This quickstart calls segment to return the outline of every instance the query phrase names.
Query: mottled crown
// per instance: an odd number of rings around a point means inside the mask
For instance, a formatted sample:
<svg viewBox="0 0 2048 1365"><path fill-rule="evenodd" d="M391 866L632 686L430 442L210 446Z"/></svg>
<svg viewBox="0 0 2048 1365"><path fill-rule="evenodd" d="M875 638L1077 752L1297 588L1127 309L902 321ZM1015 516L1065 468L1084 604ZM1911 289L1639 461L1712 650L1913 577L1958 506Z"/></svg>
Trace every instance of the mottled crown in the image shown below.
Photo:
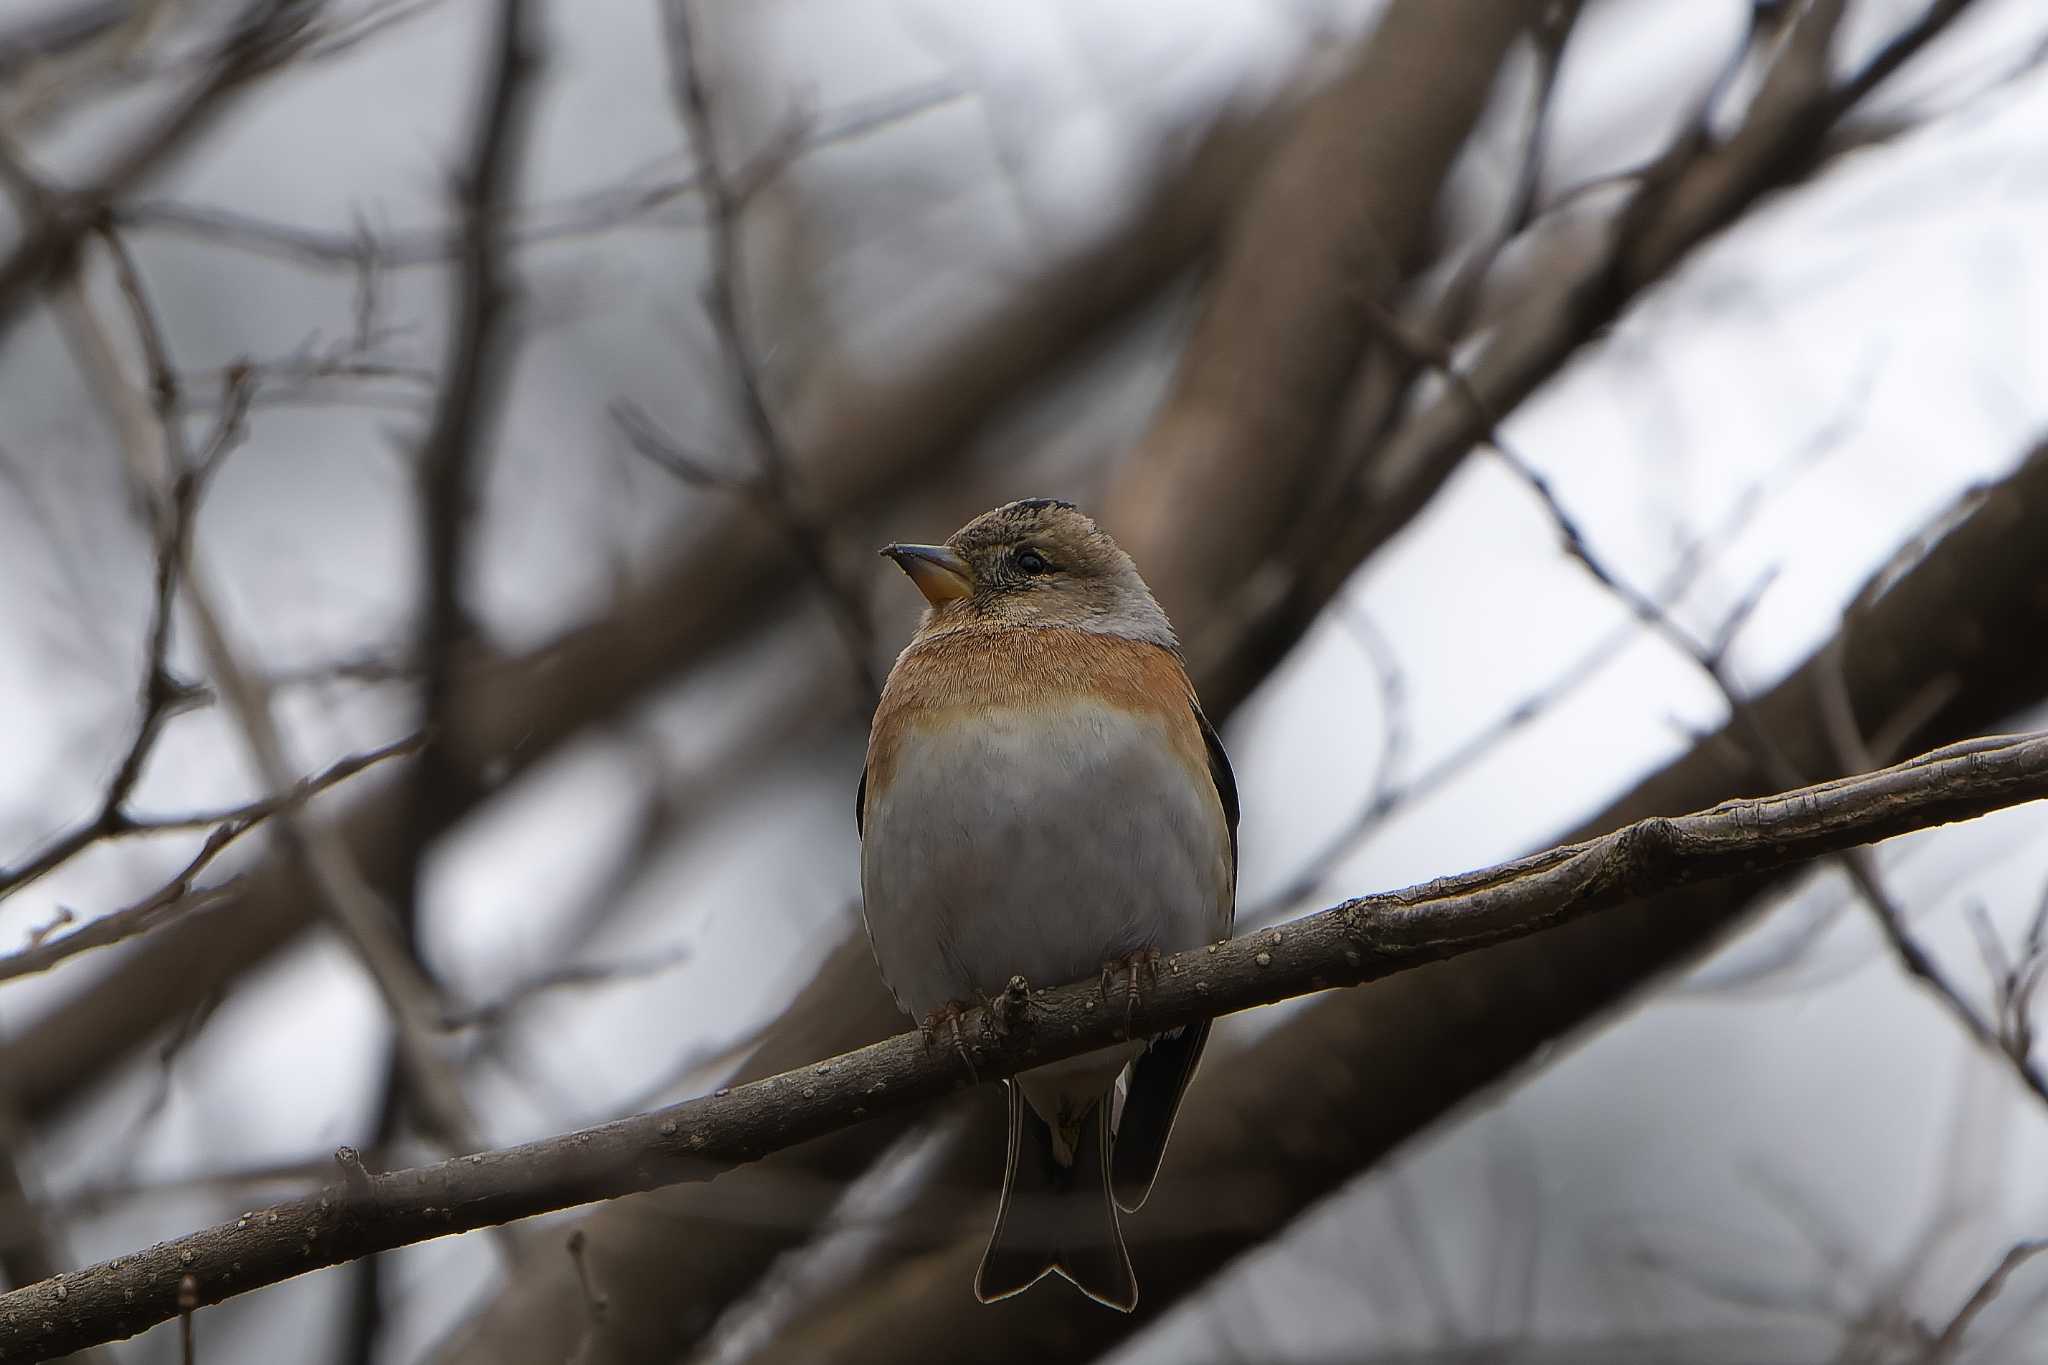
<svg viewBox="0 0 2048 1365"><path fill-rule="evenodd" d="M987 623L1029 626L1065 626L1175 647L1173 630L1129 557L1104 530L1070 501L1048 498L1028 498L1004 504L971 520L945 542L971 569L972 594L960 604L959 617ZM931 624L943 628L945 613L938 613Z"/></svg>

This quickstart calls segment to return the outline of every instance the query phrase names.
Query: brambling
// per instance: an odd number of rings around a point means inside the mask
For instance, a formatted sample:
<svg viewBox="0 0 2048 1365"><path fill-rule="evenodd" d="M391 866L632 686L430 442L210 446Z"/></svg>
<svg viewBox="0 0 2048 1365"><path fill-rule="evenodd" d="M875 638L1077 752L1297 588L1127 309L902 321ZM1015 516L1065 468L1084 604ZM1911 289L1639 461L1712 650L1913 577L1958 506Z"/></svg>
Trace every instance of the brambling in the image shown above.
<svg viewBox="0 0 2048 1365"><path fill-rule="evenodd" d="M1036 498L1007 504L970 521L944 544L886 547L929 603L918 631L893 666L875 714L858 803L865 916L871 947L900 1008L931 1029L975 1000L1002 993L1013 976L1051 986L1127 968L1135 992L1140 971L1162 953L1192 949L1228 935L1234 914L1238 801L1228 758L1200 708L1170 624L1126 553L1070 502ZM1010 1123L1002 1202L974 1287L982 1302L1008 1297L1054 1271L1103 1304L1130 1312L1138 1291L1117 1216L1144 1203L1209 1030L1207 1024L1027 1071L1007 1083Z"/></svg>

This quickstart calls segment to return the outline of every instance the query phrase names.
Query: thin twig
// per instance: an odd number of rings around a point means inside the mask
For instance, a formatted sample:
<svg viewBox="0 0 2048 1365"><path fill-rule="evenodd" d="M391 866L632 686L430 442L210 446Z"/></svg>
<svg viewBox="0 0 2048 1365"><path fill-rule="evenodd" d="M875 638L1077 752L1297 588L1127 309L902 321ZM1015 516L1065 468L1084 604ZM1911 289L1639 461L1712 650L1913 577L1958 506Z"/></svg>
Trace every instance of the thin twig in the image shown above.
<svg viewBox="0 0 2048 1365"><path fill-rule="evenodd" d="M747 325L743 222L751 198L786 167L804 144L800 119L779 142L738 173L728 173L719 156L716 125L689 13L691 0L663 0L673 98L697 158L700 189L707 205L711 260L703 290L704 306L727 363L761 472L756 495L823 594L860 691L863 716L881 692L873 664L873 637L865 599L832 562L826 526L805 507L796 479L794 459L769 404L762 365Z"/></svg>
<svg viewBox="0 0 2048 1365"><path fill-rule="evenodd" d="M1258 924L1303 900L1320 888L1344 861L1358 852L1393 816L1469 771L1503 742L1561 705L1637 640L1639 627L1633 618L1604 635L1554 675L1420 772L1399 781L1383 770L1360 807L1326 842L1305 858L1279 890L1239 914L1243 923ZM1726 515L1710 529L1684 544L1652 597L1661 611L1668 611L1720 549L1734 542L1765 504L1769 491L1790 480L1834 446L1848 422L1864 409L1865 382L1853 386L1839 417L1829 419L1734 498ZM1418 364L1448 363L1423 357L1417 347Z"/></svg>
<svg viewBox="0 0 2048 1365"><path fill-rule="evenodd" d="M201 873L232 844L273 817L295 813L315 796L388 759L417 752L422 739L415 735L340 760L321 772L293 784L289 790L205 816L171 817L135 822L130 832L156 832L208 826L208 836L181 869L153 892L123 908L89 919L67 934L49 936L23 950L0 956L0 982L39 973L83 952L126 941L186 915L225 905L238 893L234 883L201 889L193 885Z"/></svg>
<svg viewBox="0 0 2048 1365"><path fill-rule="evenodd" d="M180 1278L178 1299L181 1357L183 1365L197 1365L194 1326L194 1314L200 1303L197 1277L188 1273Z"/></svg>
<svg viewBox="0 0 2048 1365"><path fill-rule="evenodd" d="M1827 55L1840 4L1789 7L1797 28L1765 75L1740 127L1719 143L1687 129L1648 166L1627 177L1635 187L1622 208L1604 222L1585 266L1550 273L1489 330L1467 380L1494 413L1510 411L1696 248L1770 191L1825 166L1829 135L1879 84L1963 11L1965 4L1939 3L1887 44L1883 63L1873 61L1848 88L1828 84ZM1267 667L1309 629L1363 559L1393 536L1485 434L1469 403L1458 394L1410 406L1398 425L1383 436L1368 486L1334 501L1324 534L1300 537L1315 549L1278 590L1256 583L1236 609L1249 617L1253 646L1237 650L1204 684L1204 695L1224 706L1248 693Z"/></svg>
<svg viewBox="0 0 2048 1365"><path fill-rule="evenodd" d="M1809 780L1773 738L1728 670L1727 657L1736 631L1756 604L1753 596L1741 601L1711 641L1702 640L1679 624L1656 598L1641 592L1599 558L1542 473L1503 438L1496 413L1471 380L1441 347L1408 335L1382 314L1381 330L1393 343L1430 364L1470 408L1481 439L1533 492L1559 534L1561 548L1605 590L1701 670L1729 707L1731 728L1762 772L1776 785L1788 788ZM2007 1060L2021 1084L2048 1106L2048 1075L2009 1034L2003 1034L1975 1008L1907 929L1904 912L1882 883L1875 861L1865 849L1846 850L1837 861L1870 911L1888 947L1908 975L1921 982L1981 1047ZM1839 765L1850 772L1869 765L1871 755L1860 737L1854 716L1837 714L1828 723L1837 740ZM1843 640L1859 605L1874 601L1892 577L1888 565L1870 578L1845 617ZM1846 707L1846 687L1838 687L1825 694ZM1840 666L1840 643L1830 657Z"/></svg>
<svg viewBox="0 0 2048 1365"><path fill-rule="evenodd" d="M248 388L232 370L227 373L221 416L195 471L171 482L171 492L152 524L155 566L141 699L142 716L93 817L56 838L14 868L0 869L0 899L36 881L100 840L176 827L173 822L136 817L126 808L165 722L208 698L205 689L176 677L168 662L173 605L195 510L206 478L247 412Z"/></svg>
<svg viewBox="0 0 2048 1365"><path fill-rule="evenodd" d="M2011 1275L2028 1260L2048 1250L2048 1238L2018 1242L2010 1247L1939 1333L1923 1358L1927 1365L1939 1365L1954 1358L1962 1346L1963 1337L1973 1322L1998 1295Z"/></svg>
<svg viewBox="0 0 2048 1365"><path fill-rule="evenodd" d="M448 1030L495 1027L510 1014L543 994L610 985L667 973L691 958L692 949L681 945L635 953L633 960L609 963L571 963L543 972L513 987L491 1002L449 1012L442 1023Z"/></svg>
<svg viewBox="0 0 2048 1365"><path fill-rule="evenodd" d="M113 207L112 220L123 228L182 236L208 247L243 250L316 269L354 272L415 270L447 264L462 253L460 224L411 228L375 235L362 225L347 233L305 228L210 206L165 200ZM693 169L636 184L647 172L639 172L625 182L535 204L510 207L501 231L506 248L517 249L558 244L633 227L668 207L697 198L703 189L699 171ZM808 119L798 153L805 155L866 137L886 128L958 102L966 93L953 82L938 81Z"/></svg>
<svg viewBox="0 0 2048 1365"><path fill-rule="evenodd" d="M570 1358L571 1365L580 1365L591 1358L598 1334L602 1331L609 1307L609 1299L596 1284L588 1261L587 1248L588 1237L585 1229L577 1228L568 1236L566 1250L572 1261L585 1312L585 1325L581 1340Z"/></svg>
<svg viewBox="0 0 2048 1365"><path fill-rule="evenodd" d="M434 1023L445 1011L398 936L391 913L359 874L345 846L331 829L302 822L295 807L285 806L276 812L287 850L302 861L319 904L341 930L389 1006L429 1123L456 1151L476 1148L474 1120L452 1068L434 1051ZM65 293L88 381L98 386L117 421L133 484L152 513L160 545L178 543L167 524L196 503L208 477L240 437L239 418L231 410L198 458L187 461L173 393L154 403L154 441L150 415L135 415L140 398L118 367L89 298L73 284ZM261 777L274 792L293 786L293 769L267 701L226 634L212 589L197 564L189 533L183 534L177 571L186 608L213 681L240 724ZM140 275L122 292L144 354L164 358L152 371L160 381L176 373ZM186 900L190 882L179 880L163 895L127 908L118 923L148 922L199 908ZM197 898L209 906L223 904L233 888L217 888ZM116 269L134 273L133 260L117 260ZM201 848L202 859L219 852L216 846ZM218 830L207 844L229 837Z"/></svg>

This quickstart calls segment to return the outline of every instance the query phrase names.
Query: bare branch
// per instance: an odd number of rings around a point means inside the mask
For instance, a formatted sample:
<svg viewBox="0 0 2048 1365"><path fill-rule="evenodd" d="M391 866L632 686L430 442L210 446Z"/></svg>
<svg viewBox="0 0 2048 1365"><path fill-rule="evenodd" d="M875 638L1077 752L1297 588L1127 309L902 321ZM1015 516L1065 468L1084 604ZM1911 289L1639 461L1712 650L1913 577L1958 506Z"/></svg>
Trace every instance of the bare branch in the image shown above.
<svg viewBox="0 0 2048 1365"><path fill-rule="evenodd" d="M180 236L208 246L243 250L316 269L360 272L373 263L379 270L412 270L445 264L462 253L460 225L415 227L382 233L325 231L281 223L215 207L164 200L117 206L110 211L116 224L127 229ZM515 249L560 243L630 227L699 196L703 182L696 168L656 175L675 158L667 157L621 183L535 204L510 206L502 230L504 246ZM784 149L786 160L856 139L961 100L963 91L945 82L917 86L886 97L820 113L804 123L800 145Z"/></svg>
<svg viewBox="0 0 2048 1365"><path fill-rule="evenodd" d="M808 509L794 475L794 459L769 404L761 362L748 328L742 223L751 198L785 166L802 144L801 122L782 141L789 150L773 146L738 175L728 175L721 162L711 101L690 16L690 0L664 0L672 95L698 161L700 187L708 209L711 259L702 298L728 366L761 470L757 498L823 593L836 629L840 632L865 715L880 694L880 681L874 672L872 631L865 599L832 562L826 527Z"/></svg>
<svg viewBox="0 0 2048 1365"><path fill-rule="evenodd" d="M532 999L543 994L608 985L666 973L690 959L692 952L687 946L671 946L664 949L638 951L631 960L608 963L568 963L521 982L486 1004L449 1012L442 1024L449 1029L494 1026Z"/></svg>
<svg viewBox="0 0 2048 1365"><path fill-rule="evenodd" d="M133 259L115 248L114 259L131 320L152 376L153 418L135 413L141 401L121 370L85 291L68 279L62 288L81 366L116 418L132 483L151 512L158 543L175 547L184 600L212 679L240 723L258 771L274 793L295 785L285 745L267 702L228 636L209 585L197 565L189 532L190 510L239 432L239 412L231 408L198 460L187 457L168 347ZM433 1022L444 1015L433 986L398 939L391 916L331 829L302 823L289 803L276 810L287 850L302 863L317 904L341 929L392 1011L397 1035L426 1112L454 1148L473 1147L474 1122L453 1072L433 1049ZM127 932L168 919L190 890L190 876L241 831L223 825L209 838L187 870L161 893L60 940L81 948L99 943L80 937L110 922ZM202 898L215 907L231 903L231 892L215 889Z"/></svg>
<svg viewBox="0 0 2048 1365"><path fill-rule="evenodd" d="M191 1277L201 1304L392 1247L672 1183L703 1180L774 1151L957 1091L969 1072L984 1081L1222 1014L1335 987L1355 985L1544 930L1671 886L1795 864L1858 845L2048 797L2048 732L1967 740L1874 773L1682 816L1645 820L1590 841L1400 891L1351 900L1307 918L1164 960L1157 984L1127 1010L1103 1009L1099 981L1076 983L972 1013L960 1050L930 1046L916 1030L811 1066L597 1128L409 1170L342 1180L322 1191L126 1257L0 1295L0 1350L56 1353L130 1334L179 1312L179 1284Z"/></svg>
<svg viewBox="0 0 2048 1365"><path fill-rule="evenodd" d="M474 635L463 600L469 531L500 411L502 387L513 362L517 328L505 326L510 285L506 277L503 224L517 191L538 56L526 0L501 0L492 33L490 62L475 111L471 150L455 189L462 225L450 334L437 406L418 455L425 587L415 655L422 667L421 705L427 746L413 775L408 845L400 859L401 928L409 942L415 921L421 864L434 840L475 798L476 775L449 743L455 724L457 652Z"/></svg>
<svg viewBox="0 0 2048 1365"><path fill-rule="evenodd" d="M1964 1336L1973 1322L1998 1295L2011 1275L2028 1260L2048 1250L2048 1238L2014 1243L1980 1283L1938 1335L1923 1358L1927 1365L1940 1365L1954 1358L1961 1348Z"/></svg>
<svg viewBox="0 0 2048 1365"><path fill-rule="evenodd" d="M317 795L388 759L417 752L422 742L416 734L343 759L285 791L220 812L138 819L129 825L128 833L161 832L198 827L211 829L202 845L174 876L150 894L124 908L90 919L71 932L55 936L48 935L24 950L0 956L0 982L42 972L79 953L129 940L182 916L231 903L237 892L234 884L198 889L193 883L217 857L240 838L273 817L295 812Z"/></svg>
<svg viewBox="0 0 2048 1365"><path fill-rule="evenodd" d="M1424 770L1400 780L1379 780L1351 818L1302 861L1283 886L1262 903L1239 911L1242 921L1255 924L1308 897L1399 811L1436 791L1471 768L1503 742L1553 710L1621 654L1637 637L1639 624L1634 619L1616 627L1491 722L1479 728ZM1764 505L1769 492L1789 481L1830 450L1864 400L1863 384L1853 388L1842 418L1829 420L1734 498L1725 517L1683 547L1650 600L1664 614L1721 548L1734 541ZM1446 362L1439 352L1434 357L1400 331L1389 335L1423 365L1442 367ZM1874 760L1854 766L1867 769L1878 765Z"/></svg>

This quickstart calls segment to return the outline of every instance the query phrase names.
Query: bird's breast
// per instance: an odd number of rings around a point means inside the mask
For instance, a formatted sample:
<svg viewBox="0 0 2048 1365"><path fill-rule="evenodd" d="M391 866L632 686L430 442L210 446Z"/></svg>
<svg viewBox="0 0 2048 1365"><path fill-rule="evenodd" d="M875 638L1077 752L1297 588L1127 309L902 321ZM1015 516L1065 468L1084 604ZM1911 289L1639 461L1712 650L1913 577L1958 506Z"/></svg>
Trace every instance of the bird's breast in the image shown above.
<svg viewBox="0 0 2048 1365"><path fill-rule="evenodd" d="M1186 950L1221 934L1230 916L1229 835L1177 659L1155 650L1169 666L1173 690L1051 685L1023 691L1000 687L986 674L970 695L917 686L906 696L894 674L871 749L861 872L869 931L884 973L907 1011L920 1015L947 1001L999 990L1014 973L1041 987L1090 976L1107 960L1144 948Z"/></svg>

